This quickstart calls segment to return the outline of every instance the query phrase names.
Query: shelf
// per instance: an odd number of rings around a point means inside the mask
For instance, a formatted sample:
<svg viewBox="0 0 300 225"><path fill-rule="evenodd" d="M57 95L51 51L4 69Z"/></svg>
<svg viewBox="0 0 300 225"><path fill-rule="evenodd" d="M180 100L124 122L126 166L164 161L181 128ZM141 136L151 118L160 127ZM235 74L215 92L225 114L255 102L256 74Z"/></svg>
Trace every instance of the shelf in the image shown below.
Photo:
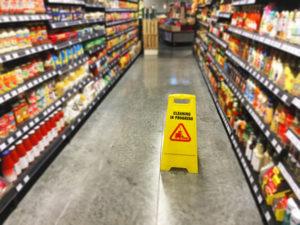
<svg viewBox="0 0 300 225"><path fill-rule="evenodd" d="M67 27L83 25L97 23L103 23L105 22L103 18L99 19L85 20L68 21L62 22L50 22L50 27L53 29L65 28Z"/></svg>
<svg viewBox="0 0 300 225"><path fill-rule="evenodd" d="M25 15L1 15L0 18L0 24L3 23L17 23L21 22L36 21L43 21L50 20L50 16L46 14L35 14L29 15L23 14Z"/></svg>
<svg viewBox="0 0 300 225"><path fill-rule="evenodd" d="M47 0L48 3L53 4L61 4L76 5L85 5L85 2L82 0Z"/></svg>
<svg viewBox="0 0 300 225"><path fill-rule="evenodd" d="M282 175L289 185L295 194L298 200L300 200L300 189L298 185L289 172L285 166L282 162L279 162L278 165L277 165L280 170Z"/></svg>
<svg viewBox="0 0 300 225"><path fill-rule="evenodd" d="M213 34L212 33L208 33L207 36L210 38L225 49L226 49L228 45L227 44L227 43Z"/></svg>
<svg viewBox="0 0 300 225"><path fill-rule="evenodd" d="M256 0L238 0L240 1L236 1L232 2L233 7L234 6L245 5L255 4L256 2Z"/></svg>
<svg viewBox="0 0 300 225"><path fill-rule="evenodd" d="M67 65L62 67L58 69L57 70L58 75L62 75L68 72L70 72L74 70L80 66L87 62L88 58L89 57L84 56L80 58L75 60Z"/></svg>
<svg viewBox="0 0 300 225"><path fill-rule="evenodd" d="M108 68L112 69L115 65L119 62L120 56L117 57L110 62L108 64Z"/></svg>
<svg viewBox="0 0 300 225"><path fill-rule="evenodd" d="M137 12L137 10L136 9L132 9L118 8L105 8L106 13L121 12Z"/></svg>
<svg viewBox="0 0 300 225"><path fill-rule="evenodd" d="M82 37L74 39L72 39L68 41L60 43L53 45L55 50L59 50L73 45L76 44L93 39L101 37L104 37L105 35L105 33L103 32L98 32L100 33L88 34L87 34Z"/></svg>
<svg viewBox="0 0 300 225"><path fill-rule="evenodd" d="M220 12L216 15L220 18L230 19L232 14L227 12Z"/></svg>
<svg viewBox="0 0 300 225"><path fill-rule="evenodd" d="M133 37L129 38L129 39L115 45L109 49L107 51L108 54L110 54L115 51L121 48L127 43L133 39L137 37Z"/></svg>
<svg viewBox="0 0 300 225"><path fill-rule="evenodd" d="M291 144L296 147L297 150L300 151L300 139L293 131L289 129L286 133L286 137L290 140Z"/></svg>
<svg viewBox="0 0 300 225"><path fill-rule="evenodd" d="M44 120L47 117L56 109L66 102L72 95L78 91L78 89L85 85L90 79L86 78L77 85L74 86L71 90L67 91L65 95L52 103L52 104L45 109L36 116L23 123L23 124L19 126L15 132L4 140L0 145L0 151L2 151L8 148L23 136L34 127Z"/></svg>
<svg viewBox="0 0 300 225"><path fill-rule="evenodd" d="M37 86L49 79L57 75L56 71L51 71L49 72L45 72L44 74L30 80L10 91L2 95L0 95L0 104L2 104L14 98L20 94L24 93L24 92Z"/></svg>
<svg viewBox="0 0 300 225"><path fill-rule="evenodd" d="M94 69L94 68L102 66L106 61L107 60L106 56L104 56L98 60L94 63L89 66L91 68L89 69Z"/></svg>
<svg viewBox="0 0 300 225"><path fill-rule="evenodd" d="M104 10L105 8L105 6L101 4L85 4L86 9L87 8L94 9L99 9Z"/></svg>
<svg viewBox="0 0 300 225"><path fill-rule="evenodd" d="M252 106L244 96L231 80L227 75L222 69L220 66L208 52L207 55L211 58L212 62L216 67L217 68L219 73L223 76L226 82L232 91L239 100L244 107L251 116L253 120L257 125L265 136L266 138L269 142L274 148L278 155L282 152L284 148L281 142L276 135L272 132L267 124L265 124L261 118Z"/></svg>
<svg viewBox="0 0 300 225"><path fill-rule="evenodd" d="M136 21L138 19L125 19L123 20L119 20L110 22L106 22L106 26L113 26L122 24Z"/></svg>
<svg viewBox="0 0 300 225"><path fill-rule="evenodd" d="M242 168L248 183L249 187L254 198L257 204L259 210L263 218L266 222L266 224L271 225L276 225L277 223L275 220L273 212L271 208L267 206L263 198L263 196L260 190L260 184L259 186L258 176L252 169L241 150L238 142L231 127L225 114L220 106L215 93L213 91L211 85L208 80L202 68L203 67L197 59L202 76L204 79L207 87L210 93L214 103L217 109L231 142L233 149L235 152L238 160Z"/></svg>
<svg viewBox="0 0 300 225"><path fill-rule="evenodd" d="M262 75L262 74L239 57L234 54L229 50L228 51L227 49L226 54L231 60L237 64L242 68L248 72L251 76L253 78L263 86L270 92L279 99L280 99L282 103L288 106L294 105L297 109L300 109L299 98L295 97L284 91L276 85L273 81L269 80L266 76Z"/></svg>
<svg viewBox="0 0 300 225"><path fill-rule="evenodd" d="M135 27L130 27L130 28L123 31L118 32L112 35L107 36L106 39L109 40L113 39L124 34L129 33L129 32L134 30L138 28Z"/></svg>
<svg viewBox="0 0 300 225"><path fill-rule="evenodd" d="M34 54L42 52L53 48L52 44L44 44L42 45L36 46L18 50L6 53L0 55L0 64L3 63L4 63L21 58L26 56L30 56Z"/></svg>
<svg viewBox="0 0 300 225"><path fill-rule="evenodd" d="M138 58L139 54L131 62L122 72L122 73L115 77L98 93L94 99L73 121L70 125L63 130L63 131L43 152L30 166L30 167L21 174L11 188L4 195L0 200L0 214L2 214L10 205L16 201L19 195L22 190L27 189L24 187L29 186L30 182L34 181L34 177L41 172L41 168L44 166L54 153L58 152L60 148L64 142L72 137L81 125L90 114L104 98L106 95L124 74L136 59ZM66 100L67 96L71 96L67 92L63 97L58 100L62 105ZM54 109L48 114L51 115ZM90 79L86 81L88 83ZM54 108L61 107L59 106Z"/></svg>
<svg viewBox="0 0 300 225"><path fill-rule="evenodd" d="M204 22L198 19L198 22L202 25L207 28L209 27L209 24L206 22Z"/></svg>
<svg viewBox="0 0 300 225"><path fill-rule="evenodd" d="M200 47L202 52L204 52L208 49L206 44L205 44L202 40L199 36L195 39L199 40L199 47Z"/></svg>
<svg viewBox="0 0 300 225"><path fill-rule="evenodd" d="M231 25L228 29L229 32L236 34L253 40L264 44L278 49L282 51L284 51L295 56L300 57L300 45L297 45L293 44L283 41L272 38L255 33L246 31L246 30L232 26Z"/></svg>
<svg viewBox="0 0 300 225"><path fill-rule="evenodd" d="M87 54L91 55L95 53L104 49L105 49L106 45L107 44L102 44L102 45L95 47L89 50L86 50Z"/></svg>

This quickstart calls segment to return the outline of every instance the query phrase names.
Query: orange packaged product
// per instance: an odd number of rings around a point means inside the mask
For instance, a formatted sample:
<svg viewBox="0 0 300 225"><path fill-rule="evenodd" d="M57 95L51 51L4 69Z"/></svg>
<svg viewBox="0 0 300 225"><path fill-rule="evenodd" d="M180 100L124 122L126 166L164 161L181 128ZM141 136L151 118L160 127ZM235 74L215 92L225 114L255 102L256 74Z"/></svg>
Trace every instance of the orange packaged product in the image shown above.
<svg viewBox="0 0 300 225"><path fill-rule="evenodd" d="M35 13L41 13L41 14L46 12L44 2L44 0L35 0L34 3Z"/></svg>
<svg viewBox="0 0 300 225"><path fill-rule="evenodd" d="M27 103L24 99L17 103L13 106L13 111L15 119L17 124L20 124L24 122L29 119L30 116L28 112L28 105Z"/></svg>

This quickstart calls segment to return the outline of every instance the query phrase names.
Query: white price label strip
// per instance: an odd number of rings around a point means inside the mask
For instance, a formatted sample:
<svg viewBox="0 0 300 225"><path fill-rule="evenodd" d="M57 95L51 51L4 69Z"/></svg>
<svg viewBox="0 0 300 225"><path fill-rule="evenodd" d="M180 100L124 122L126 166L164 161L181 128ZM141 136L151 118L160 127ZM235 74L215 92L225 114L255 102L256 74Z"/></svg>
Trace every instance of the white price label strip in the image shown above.
<svg viewBox="0 0 300 225"><path fill-rule="evenodd" d="M257 193L258 189L258 186L255 184L253 187L254 192Z"/></svg>
<svg viewBox="0 0 300 225"><path fill-rule="evenodd" d="M30 180L30 179L28 175L26 175L23 180L25 184L26 183Z"/></svg>
<svg viewBox="0 0 300 225"><path fill-rule="evenodd" d="M269 212L270 211L266 211L264 215L265 215L266 220L269 222L271 220L271 216Z"/></svg>
<svg viewBox="0 0 300 225"><path fill-rule="evenodd" d="M293 179L284 166L280 161L278 164L278 168L279 168L283 176L287 182L290 186L297 197L299 200L300 198L300 191L299 186L295 183Z"/></svg>
<svg viewBox="0 0 300 225"><path fill-rule="evenodd" d="M259 196L257 197L259 204L261 204L263 200L261 195L259 193Z"/></svg>
<svg viewBox="0 0 300 225"><path fill-rule="evenodd" d="M16 187L17 192L20 192L23 187L23 186L20 182Z"/></svg>
<svg viewBox="0 0 300 225"><path fill-rule="evenodd" d="M287 139L288 138L295 147L300 151L300 140L294 133L289 130L286 132Z"/></svg>

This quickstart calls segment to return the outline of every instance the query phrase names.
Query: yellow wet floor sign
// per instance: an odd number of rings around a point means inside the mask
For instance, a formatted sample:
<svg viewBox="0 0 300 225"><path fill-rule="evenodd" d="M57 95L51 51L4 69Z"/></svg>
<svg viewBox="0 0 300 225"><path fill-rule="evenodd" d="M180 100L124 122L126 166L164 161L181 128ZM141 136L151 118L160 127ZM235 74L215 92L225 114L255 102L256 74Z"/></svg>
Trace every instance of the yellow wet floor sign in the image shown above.
<svg viewBox="0 0 300 225"><path fill-rule="evenodd" d="M173 94L168 96L168 108L167 110L163 144L160 169L163 171L168 171L172 168L183 168L187 169L191 173L198 173L198 163L197 140L196 115L196 98L194 95L180 94Z"/></svg>

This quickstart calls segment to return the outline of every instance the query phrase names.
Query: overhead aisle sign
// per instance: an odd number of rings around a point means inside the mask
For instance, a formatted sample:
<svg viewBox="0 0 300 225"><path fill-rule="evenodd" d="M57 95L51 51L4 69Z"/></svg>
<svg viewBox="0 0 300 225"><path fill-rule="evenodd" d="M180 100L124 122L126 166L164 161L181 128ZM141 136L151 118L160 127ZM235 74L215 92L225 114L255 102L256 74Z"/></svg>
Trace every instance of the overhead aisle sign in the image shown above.
<svg viewBox="0 0 300 225"><path fill-rule="evenodd" d="M196 113L196 98L194 95L182 94L173 94L168 96L168 107L167 111L162 152L160 169L163 171L168 171L172 168L183 168L187 169L191 173L198 173L198 163L197 140Z"/></svg>

